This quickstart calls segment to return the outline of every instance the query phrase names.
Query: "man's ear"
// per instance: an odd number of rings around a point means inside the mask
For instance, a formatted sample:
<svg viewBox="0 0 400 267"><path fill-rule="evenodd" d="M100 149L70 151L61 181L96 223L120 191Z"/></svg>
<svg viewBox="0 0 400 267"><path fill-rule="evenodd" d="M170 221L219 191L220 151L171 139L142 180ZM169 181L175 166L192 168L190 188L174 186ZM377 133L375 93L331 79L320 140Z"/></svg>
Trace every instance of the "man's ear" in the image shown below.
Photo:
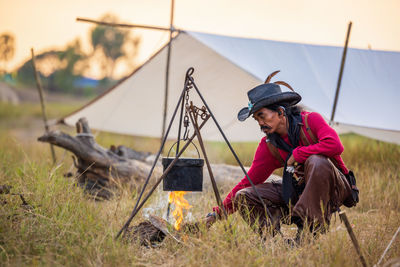
<svg viewBox="0 0 400 267"><path fill-rule="evenodd" d="M278 109L278 115L281 116L285 116L285 108L282 106L281 105Z"/></svg>

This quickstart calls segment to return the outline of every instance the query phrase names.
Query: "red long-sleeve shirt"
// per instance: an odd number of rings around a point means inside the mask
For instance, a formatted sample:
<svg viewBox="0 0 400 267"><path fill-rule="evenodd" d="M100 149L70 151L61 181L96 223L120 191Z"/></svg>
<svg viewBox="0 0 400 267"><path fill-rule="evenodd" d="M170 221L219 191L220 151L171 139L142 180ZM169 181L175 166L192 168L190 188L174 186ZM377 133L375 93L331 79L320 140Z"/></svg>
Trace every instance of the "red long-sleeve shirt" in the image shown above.
<svg viewBox="0 0 400 267"><path fill-rule="evenodd" d="M293 156L297 163L304 163L309 156L315 154L325 155L327 157L335 159L338 165L345 175L349 172L340 156L344 149L338 135L334 129L330 127L319 113L313 112L311 113L304 111L301 114L302 117L303 127L306 137L311 145L308 146L302 142L300 137L300 145L293 150ZM281 167L281 163L274 157L270 151L266 142L267 137L263 137L258 146L251 166L248 172L248 174L252 181L256 185L265 182L272 173L275 170ZM232 189L232 190L226 197L223 204L228 213L233 213L232 199L238 191L251 185L246 176ZM308 114L308 125L314 135L317 139L318 143L314 144L307 132L304 119L306 114ZM278 149L278 150L283 160L287 159L288 152ZM283 137L284 141L290 144L290 142L287 135ZM214 206L213 210L219 213L219 208Z"/></svg>

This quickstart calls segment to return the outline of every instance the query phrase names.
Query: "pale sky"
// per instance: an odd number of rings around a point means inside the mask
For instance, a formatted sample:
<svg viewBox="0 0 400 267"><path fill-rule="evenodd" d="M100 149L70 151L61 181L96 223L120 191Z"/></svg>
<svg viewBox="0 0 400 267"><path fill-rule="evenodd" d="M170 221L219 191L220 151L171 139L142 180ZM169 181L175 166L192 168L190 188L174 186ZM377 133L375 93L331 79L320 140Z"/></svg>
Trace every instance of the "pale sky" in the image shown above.
<svg viewBox="0 0 400 267"><path fill-rule="evenodd" d="M400 51L400 0L254 0L175 0L175 26L181 29L228 35L285 41L343 46L348 22L353 22L349 47L366 48L370 45L372 49ZM76 17L83 17L97 19L105 13L113 13L126 23L169 26L170 0L70 0L66 1L56 0L0 0L0 33L11 32L16 36L16 54L8 69L17 67L30 56L30 47L35 48L36 53L55 47L63 47L77 37L81 38L86 49L88 46L88 31L94 25L76 22ZM142 38L140 60L144 61L167 40L167 34L143 30L136 30Z"/></svg>

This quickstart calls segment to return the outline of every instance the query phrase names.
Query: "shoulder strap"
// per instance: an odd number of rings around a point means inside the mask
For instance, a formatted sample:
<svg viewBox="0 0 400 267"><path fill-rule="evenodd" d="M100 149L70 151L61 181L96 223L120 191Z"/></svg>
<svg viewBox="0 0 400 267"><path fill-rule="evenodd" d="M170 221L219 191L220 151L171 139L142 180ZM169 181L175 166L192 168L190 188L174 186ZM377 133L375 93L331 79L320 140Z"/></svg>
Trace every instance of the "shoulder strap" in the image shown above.
<svg viewBox="0 0 400 267"><path fill-rule="evenodd" d="M277 148L273 145L267 140L266 142L269 149L269 150L273 156L275 158L280 162L281 166L284 166L284 161L280 155L280 154L278 150L278 148Z"/></svg>
<svg viewBox="0 0 400 267"><path fill-rule="evenodd" d="M311 130L308 123L308 117L309 113L308 112L305 116L304 120L305 122L306 130L311 139L314 145L315 144L319 142ZM307 147L308 145L309 147L310 143L308 139L305 134L303 127L301 127L300 135L303 142ZM334 158L329 158L334 165L340 170L339 166L337 162Z"/></svg>
<svg viewBox="0 0 400 267"><path fill-rule="evenodd" d="M281 166L284 166L284 161L280 155L278 148L277 148L268 141L267 140L267 145L272 155L280 162ZM305 117L305 123L307 132L313 142L313 144L317 143L317 140L309 127L307 117L308 119L308 114L306 114ZM311 144L310 143L304 131L303 127L301 127L300 130L300 137L305 145L307 146Z"/></svg>
<svg viewBox="0 0 400 267"><path fill-rule="evenodd" d="M301 125L300 132L300 137L304 145L305 144L306 146L310 145L310 143L308 139L305 134L303 127L303 125Z"/></svg>
<svg viewBox="0 0 400 267"><path fill-rule="evenodd" d="M311 139L313 143L314 144L318 143L318 140L317 139L311 130L308 123L308 117L309 113L308 112L305 116L305 122L306 130Z"/></svg>

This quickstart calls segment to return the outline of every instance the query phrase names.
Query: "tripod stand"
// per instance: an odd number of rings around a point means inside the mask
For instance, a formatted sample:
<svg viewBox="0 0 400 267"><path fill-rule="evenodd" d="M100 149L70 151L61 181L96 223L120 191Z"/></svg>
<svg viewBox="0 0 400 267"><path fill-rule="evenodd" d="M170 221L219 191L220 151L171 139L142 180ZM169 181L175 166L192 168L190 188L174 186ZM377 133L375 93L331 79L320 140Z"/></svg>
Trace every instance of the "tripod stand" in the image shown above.
<svg viewBox="0 0 400 267"><path fill-rule="evenodd" d="M227 213L223 205L211 167L210 163L208 159L200 131L207 121L211 117L236 160L252 187L263 206L272 226L272 216L251 179L247 173L243 165L236 154L226 136L199 90L192 76L194 70L193 68L189 68L186 73L184 87L181 94L166 132L164 136L159 150L154 161L149 174L146 179L145 183L137 200L134 208L130 216L124 225L116 235L116 239L128 228L132 220L143 206L180 157L196 136L199 143L206 163L216 200L219 207L222 212L224 217L227 217ZM174 159L164 171L164 172L157 180L154 186L150 190L141 202L141 200L148 183L165 144L173 122L175 118L180 105L181 105L179 126L178 135L178 143L176 155ZM179 143L181 130L184 105L184 99L188 99L188 92L193 88L194 88L204 105L201 109L195 106L190 101L190 105L187 103L185 108L193 125L195 131L187 141L179 152ZM278 228L277 229L278 233L282 234Z"/></svg>

